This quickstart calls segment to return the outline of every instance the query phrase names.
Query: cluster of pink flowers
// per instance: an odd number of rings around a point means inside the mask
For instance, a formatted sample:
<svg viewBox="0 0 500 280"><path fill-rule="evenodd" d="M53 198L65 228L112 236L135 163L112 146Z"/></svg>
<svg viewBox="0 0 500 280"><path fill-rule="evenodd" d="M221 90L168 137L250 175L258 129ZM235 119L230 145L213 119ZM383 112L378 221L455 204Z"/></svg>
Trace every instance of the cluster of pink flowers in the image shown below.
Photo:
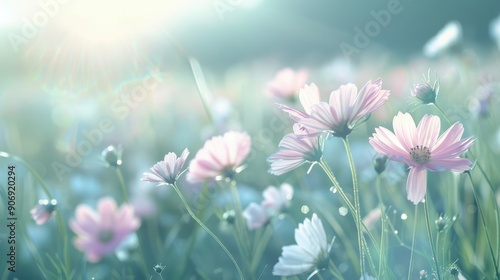
<svg viewBox="0 0 500 280"><path fill-rule="evenodd" d="M269 220L273 216L281 212L283 208L288 207L293 196L294 188L290 185L285 183L280 186L279 189L273 186L267 187L263 192L264 200L259 204L253 202L249 204L245 210L243 211L243 215L247 222L247 227L252 230L260 228L264 226Z"/></svg>

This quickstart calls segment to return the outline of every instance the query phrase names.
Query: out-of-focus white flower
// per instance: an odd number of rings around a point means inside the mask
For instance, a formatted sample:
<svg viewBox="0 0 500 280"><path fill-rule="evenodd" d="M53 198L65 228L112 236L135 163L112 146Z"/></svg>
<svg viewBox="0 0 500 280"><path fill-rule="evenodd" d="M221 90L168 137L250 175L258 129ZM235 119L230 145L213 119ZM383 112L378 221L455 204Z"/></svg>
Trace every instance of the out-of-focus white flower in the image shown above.
<svg viewBox="0 0 500 280"><path fill-rule="evenodd" d="M262 202L262 206L268 210L269 214L273 215L281 211L285 207L287 207L290 203L291 198L292 200L294 189L290 184L283 183L279 189L273 186L267 187L263 192L264 201Z"/></svg>
<svg viewBox="0 0 500 280"><path fill-rule="evenodd" d="M490 24L490 34L492 38L496 43L499 49L500 47L500 16L499 16L493 20Z"/></svg>
<svg viewBox="0 0 500 280"><path fill-rule="evenodd" d="M327 244L326 234L322 223L315 213L310 220L305 218L304 222L295 229L295 238L297 245L284 246L279 261L273 268L273 275L278 276L291 276L314 270L313 274L327 265L329 258L329 253L332 244Z"/></svg>
<svg viewBox="0 0 500 280"><path fill-rule="evenodd" d="M425 55L432 58L437 56L455 46L462 40L462 27L460 23L456 21L453 21L448 23L433 37L424 45L423 51Z"/></svg>
<svg viewBox="0 0 500 280"><path fill-rule="evenodd" d="M243 217L246 219L247 223L247 227L251 230L257 229L262 227L269 219L269 216L265 208L261 205L251 202L243 212Z"/></svg>

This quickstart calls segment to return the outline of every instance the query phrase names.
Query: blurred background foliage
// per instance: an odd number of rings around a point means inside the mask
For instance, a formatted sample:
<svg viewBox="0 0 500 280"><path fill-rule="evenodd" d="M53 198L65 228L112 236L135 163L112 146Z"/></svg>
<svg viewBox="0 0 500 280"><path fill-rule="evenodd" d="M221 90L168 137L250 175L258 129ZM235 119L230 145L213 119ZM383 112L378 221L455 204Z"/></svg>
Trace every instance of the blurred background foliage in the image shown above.
<svg viewBox="0 0 500 280"><path fill-rule="evenodd" d="M265 92L266 84L284 67L309 69L309 80L320 87L324 101L331 91L348 82L355 83L359 88L370 79L384 78L384 89L391 90L390 101L350 136L361 183L362 213L366 214L377 206L374 184L376 176L372 166L373 151L367 140L377 125L391 126L392 117L399 111L411 110L410 88L430 69L439 75L442 86L437 100L451 120L464 122L467 136L474 135L478 140L473 149L495 189L500 185L500 175L496 172L500 150L498 102L500 53L490 29L491 22L500 15L500 3L496 1L399 1L402 12L392 15L389 23L358 53L346 58L340 47L341 43L353 44L356 25L362 29L374 18L370 12L386 9L389 1L319 1L278 0L206 1L89 1L73 0L63 4L54 1L59 8L29 39L23 32L43 9L36 1L3 1L0 7L0 150L23 157L39 173L58 201L58 213L66 222L73 217L75 207L82 202L94 206L99 198L107 195L123 202L115 172L103 163L101 153L109 144L123 148L122 168L129 191L136 198L134 202L144 219L138 235L165 242L159 246L152 241L145 244L146 262L151 269L157 262L166 265L166 278L198 279L204 273L210 279L232 279L232 266L223 254L216 255L217 246L201 230L185 271L179 271L196 224L188 219L180 219L184 213L176 196L166 187L156 188L139 180L143 172L169 152L179 153L186 147L191 150L191 159L207 138L231 129L247 131L252 138L252 152L247 162L248 168L237 177L243 206L261 199L261 191L268 186L289 182L297 191L285 218L273 221L273 239L258 267L263 279L269 279L282 247L293 243L293 228L313 211L324 219L329 236L348 237L355 229L350 216L341 214L339 197L328 195L331 185L318 168L306 176L306 167L279 177L268 175L266 158L275 151L281 138L291 131L292 121L276 108L275 102L296 102L270 99ZM439 212L458 219L446 239L451 245L448 265L455 261L470 279L483 279L482 271L492 270L482 234L477 225L477 210L464 177L452 174L431 174L429 188L436 220ZM400 244L410 245L414 207L405 198L405 168L392 162L381 181L393 226L389 259L397 276L406 277L409 251ZM29 211L44 194L23 166L19 163L18 192L19 237L28 236L42 253L59 248L52 234L57 231L55 220L38 227L29 219ZM72 248L72 259L85 279L126 279L122 274L136 274L138 269L132 258L118 264L115 259L84 267L82 255ZM425 43L450 21L459 21L464 32L460 42L436 57L428 58L421 53ZM235 252L231 234L221 217L225 204L223 194L212 195L204 216L207 222ZM350 175L341 142L335 139L327 141L325 156L342 185L350 186ZM18 252L19 279L38 279L37 270L26 247L22 246ZM352 268L341 242L335 242L333 259L352 277ZM488 184L478 171L473 177L483 190L484 208L489 210L495 201L488 191ZM477 108L484 90L492 93L486 114ZM432 268L426 256L416 257L415 271ZM201 186L180 182L186 194L198 194ZM417 238L417 248L429 254L426 237ZM440 114L432 106L415 111L417 119L425 113ZM206 98L211 112L205 111L199 92ZM13 161L1 159L2 171ZM14 36L20 36L23 43L13 45ZM143 90L139 99L132 96L137 89ZM0 173L1 181L6 183L6 172ZM0 267L6 265L2 254ZM495 222L491 212L487 220Z"/></svg>

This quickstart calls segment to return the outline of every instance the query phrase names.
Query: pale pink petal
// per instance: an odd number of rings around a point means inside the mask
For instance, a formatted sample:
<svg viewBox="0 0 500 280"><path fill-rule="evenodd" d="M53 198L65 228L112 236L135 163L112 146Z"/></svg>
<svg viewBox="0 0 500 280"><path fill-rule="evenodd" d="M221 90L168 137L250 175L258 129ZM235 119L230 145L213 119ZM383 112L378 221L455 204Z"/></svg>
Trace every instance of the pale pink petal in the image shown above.
<svg viewBox="0 0 500 280"><path fill-rule="evenodd" d="M331 130L336 125L337 121L332 114L332 108L327 103L321 102L312 106L312 112L310 118L304 118L299 121L300 125L302 125L309 129L320 131L327 131Z"/></svg>
<svg viewBox="0 0 500 280"><path fill-rule="evenodd" d="M417 143L422 146L426 147L430 149L434 146L438 138L440 130L440 120L438 116L430 115L425 115L421 120L418 125L417 130Z"/></svg>
<svg viewBox="0 0 500 280"><path fill-rule="evenodd" d="M375 128L376 133L373 134L373 137L370 137L369 140L370 143L378 153L386 155L391 159L400 161L405 160L405 162L409 160L409 153L402 145L397 137L392 132L387 129L383 127L378 127L380 128Z"/></svg>
<svg viewBox="0 0 500 280"><path fill-rule="evenodd" d="M99 201L98 206L98 212L100 216L100 227L105 228L111 228L111 227L114 223L114 214L116 210L116 205L115 201L111 198L104 198Z"/></svg>
<svg viewBox="0 0 500 280"><path fill-rule="evenodd" d="M456 122L441 135L438 139L433 147L432 146L431 153L432 153L437 150L439 150L442 145L443 145L447 146L458 141L459 141L463 134L464 130L463 125L460 123Z"/></svg>
<svg viewBox="0 0 500 280"><path fill-rule="evenodd" d="M303 89L300 90L299 94L299 98L302 105L306 113L309 115L311 114L312 106L315 104L320 103L320 92L318 87L313 83L308 86L309 85L305 85Z"/></svg>
<svg viewBox="0 0 500 280"><path fill-rule="evenodd" d="M467 151L470 147L475 141L475 139L471 137L455 142L449 142L441 144L439 147L432 152L433 159L450 158L452 158L462 154Z"/></svg>
<svg viewBox="0 0 500 280"><path fill-rule="evenodd" d="M379 78L373 82L369 81L365 85L360 91L353 105L352 114L350 118L350 122L355 122L363 118L380 107L387 101L390 94L389 90L381 90L382 84L382 80L383 79Z"/></svg>
<svg viewBox="0 0 500 280"><path fill-rule="evenodd" d="M303 118L306 118L310 116L306 113L291 107L286 105L280 104L278 104L278 107L285 112L289 114L290 118L294 119L293 120L298 122L299 121Z"/></svg>
<svg viewBox="0 0 500 280"><path fill-rule="evenodd" d="M399 141L405 149L407 151L411 151L409 150L417 145L416 130L416 126L413 119L411 115L407 113L403 113L399 112L397 116L394 117L393 122L393 126L395 134Z"/></svg>
<svg viewBox="0 0 500 280"><path fill-rule="evenodd" d="M463 172L471 169L472 164L472 160L465 158L449 158L447 159L434 159L429 163L425 165L427 169L431 170L432 171L446 171L448 170L454 172Z"/></svg>
<svg viewBox="0 0 500 280"><path fill-rule="evenodd" d="M407 187L406 185L407 193L407 198L416 205L425 197L427 182L427 172L425 168L418 167L414 167L410 169L410 171L407 180Z"/></svg>

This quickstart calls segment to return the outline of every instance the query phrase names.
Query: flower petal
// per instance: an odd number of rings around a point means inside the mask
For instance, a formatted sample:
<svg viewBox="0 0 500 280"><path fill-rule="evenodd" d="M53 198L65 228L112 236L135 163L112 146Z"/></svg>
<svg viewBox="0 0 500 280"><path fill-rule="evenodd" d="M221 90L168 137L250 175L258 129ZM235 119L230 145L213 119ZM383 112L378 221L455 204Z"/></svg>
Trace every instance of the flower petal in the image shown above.
<svg viewBox="0 0 500 280"><path fill-rule="evenodd" d="M433 115L425 115L421 120L418 125L417 130L417 144L421 145L430 149L433 147L437 140L440 132L440 117Z"/></svg>
<svg viewBox="0 0 500 280"><path fill-rule="evenodd" d="M399 112L398 115L393 118L393 128L396 136L406 151L411 151L409 150L417 145L416 140L416 127L414 121L412 117L409 113L404 113Z"/></svg>
<svg viewBox="0 0 500 280"><path fill-rule="evenodd" d="M418 167L411 168L408 176L406 189L407 191L407 198L416 205L425 197L427 180L427 173L426 168Z"/></svg>

